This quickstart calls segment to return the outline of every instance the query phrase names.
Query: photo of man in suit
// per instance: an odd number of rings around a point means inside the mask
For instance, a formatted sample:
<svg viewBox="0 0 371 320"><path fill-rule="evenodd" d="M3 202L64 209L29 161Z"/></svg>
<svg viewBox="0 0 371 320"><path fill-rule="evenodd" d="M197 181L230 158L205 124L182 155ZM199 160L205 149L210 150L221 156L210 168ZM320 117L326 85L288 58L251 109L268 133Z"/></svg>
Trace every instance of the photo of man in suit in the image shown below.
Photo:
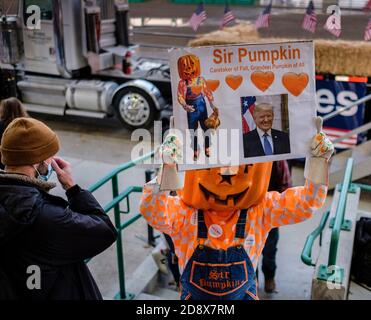
<svg viewBox="0 0 371 320"><path fill-rule="evenodd" d="M252 157L275 155L290 153L290 144L289 135L285 132L273 129L272 128L274 118L273 105L266 103L261 103L255 106L253 113L253 118L257 128L243 135L244 153L245 158Z"/></svg>

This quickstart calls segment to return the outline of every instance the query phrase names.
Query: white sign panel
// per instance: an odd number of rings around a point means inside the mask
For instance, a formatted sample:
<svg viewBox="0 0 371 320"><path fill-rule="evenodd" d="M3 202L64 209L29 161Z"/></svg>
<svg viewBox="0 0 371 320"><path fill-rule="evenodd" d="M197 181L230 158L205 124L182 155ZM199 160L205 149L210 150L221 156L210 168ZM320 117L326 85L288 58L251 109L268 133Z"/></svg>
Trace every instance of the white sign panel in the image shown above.
<svg viewBox="0 0 371 320"><path fill-rule="evenodd" d="M314 118L316 114L315 91L314 48L312 40L293 42L271 43L176 49L170 51L170 57L172 81L173 109L176 129L180 130L184 148L183 153L183 161L180 165L180 170L186 170L234 165L306 157L309 151L310 142L316 131Z"/></svg>

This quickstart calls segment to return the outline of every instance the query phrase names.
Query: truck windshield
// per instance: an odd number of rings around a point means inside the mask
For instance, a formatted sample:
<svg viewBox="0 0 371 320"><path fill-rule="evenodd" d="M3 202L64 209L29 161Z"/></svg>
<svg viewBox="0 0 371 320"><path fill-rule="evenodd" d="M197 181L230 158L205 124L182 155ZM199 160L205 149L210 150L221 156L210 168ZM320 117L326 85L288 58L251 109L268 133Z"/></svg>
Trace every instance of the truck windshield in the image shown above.
<svg viewBox="0 0 371 320"><path fill-rule="evenodd" d="M30 6L37 6L40 8L41 16L41 20L52 20L53 18L52 4L52 0L24 0L24 11L25 21L27 21L28 16L29 16L33 13L28 14L26 9Z"/></svg>

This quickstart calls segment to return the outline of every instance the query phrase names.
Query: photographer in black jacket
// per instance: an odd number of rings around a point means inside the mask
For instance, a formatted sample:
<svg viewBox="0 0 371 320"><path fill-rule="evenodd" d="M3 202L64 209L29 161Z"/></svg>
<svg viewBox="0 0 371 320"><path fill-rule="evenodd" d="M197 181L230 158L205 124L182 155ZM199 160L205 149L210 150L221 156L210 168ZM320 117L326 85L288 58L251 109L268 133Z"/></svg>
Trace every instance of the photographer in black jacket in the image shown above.
<svg viewBox="0 0 371 320"><path fill-rule="evenodd" d="M5 165L5 171L0 172L0 299L43 300L91 300L102 299L100 292L84 260L100 253L113 244L116 239L116 230L102 208L90 192L81 189L73 180L70 165L62 159L55 156L59 150L59 141L57 135L43 123L29 118L19 118L10 123L3 136L1 150L2 161ZM68 201L47 193L56 185L48 181L53 168L56 173L59 181L65 190ZM40 278L40 287L30 287L30 267L39 270Z"/></svg>

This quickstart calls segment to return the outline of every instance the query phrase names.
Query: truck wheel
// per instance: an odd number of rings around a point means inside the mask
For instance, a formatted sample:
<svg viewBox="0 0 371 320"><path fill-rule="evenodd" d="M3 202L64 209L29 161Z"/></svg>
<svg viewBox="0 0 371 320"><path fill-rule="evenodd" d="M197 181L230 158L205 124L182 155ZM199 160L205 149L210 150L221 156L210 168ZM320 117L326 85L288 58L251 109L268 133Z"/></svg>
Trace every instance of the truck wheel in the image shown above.
<svg viewBox="0 0 371 320"><path fill-rule="evenodd" d="M153 101L151 97L143 90L139 88L133 87L125 87L117 93L114 99L114 106L116 114L119 119L125 127L132 130L139 128L148 128L153 122L156 116L157 110Z"/></svg>

